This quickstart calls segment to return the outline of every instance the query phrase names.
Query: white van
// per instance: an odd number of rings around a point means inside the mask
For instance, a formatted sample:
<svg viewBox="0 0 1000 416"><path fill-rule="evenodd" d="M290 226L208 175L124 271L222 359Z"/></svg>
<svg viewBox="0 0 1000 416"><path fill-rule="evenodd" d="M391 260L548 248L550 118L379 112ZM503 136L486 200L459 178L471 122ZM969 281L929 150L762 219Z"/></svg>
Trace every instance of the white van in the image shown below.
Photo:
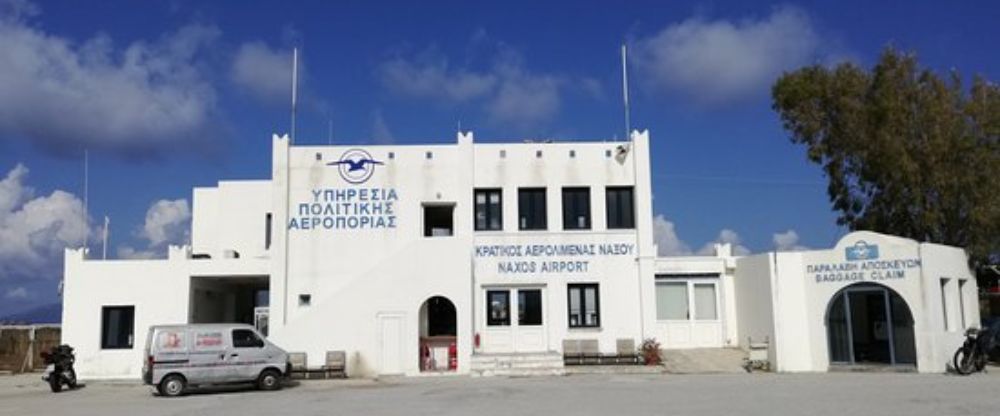
<svg viewBox="0 0 1000 416"><path fill-rule="evenodd" d="M288 375L291 367L286 352L268 341L252 326L242 324L192 324L188 325L164 325L151 327L147 336L143 369L143 380L146 384L155 386L161 395L169 397L182 395L189 386L249 382L255 382L261 390L275 390L281 388L282 379Z"/></svg>

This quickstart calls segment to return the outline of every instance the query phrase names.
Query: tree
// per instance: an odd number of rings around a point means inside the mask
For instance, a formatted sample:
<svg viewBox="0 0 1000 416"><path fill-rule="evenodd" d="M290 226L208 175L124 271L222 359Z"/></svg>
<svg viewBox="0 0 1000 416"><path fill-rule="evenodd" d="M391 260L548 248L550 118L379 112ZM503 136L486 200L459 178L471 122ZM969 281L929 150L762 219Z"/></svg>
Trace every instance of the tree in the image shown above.
<svg viewBox="0 0 1000 416"><path fill-rule="evenodd" d="M1000 87L979 76L974 77L971 87L966 93L960 74L954 71L944 77L920 66L915 55L887 48L870 72L852 63L842 63L835 67L809 66L782 75L772 88L773 105L793 143L806 145L808 159L822 166L828 181L828 194L839 224L854 230L870 230L967 248L973 267L1000 263Z"/></svg>

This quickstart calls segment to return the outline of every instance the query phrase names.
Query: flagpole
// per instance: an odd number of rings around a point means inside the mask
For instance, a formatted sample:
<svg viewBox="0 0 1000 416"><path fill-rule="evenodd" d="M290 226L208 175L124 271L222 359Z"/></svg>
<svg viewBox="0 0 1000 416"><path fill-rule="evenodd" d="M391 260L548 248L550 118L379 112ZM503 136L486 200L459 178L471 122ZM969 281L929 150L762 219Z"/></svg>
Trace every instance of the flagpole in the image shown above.
<svg viewBox="0 0 1000 416"><path fill-rule="evenodd" d="M85 259L88 255L89 231L89 154L89 150L85 148L84 151L84 197L83 221L86 231L83 244Z"/></svg>
<svg viewBox="0 0 1000 416"><path fill-rule="evenodd" d="M622 44L621 49L622 73L622 87L624 108L625 136L627 140L631 140L630 112L629 93L628 75L627 66L627 48L626 44Z"/></svg>
<svg viewBox="0 0 1000 416"><path fill-rule="evenodd" d="M297 95L297 73L298 49L293 47L292 85L291 104L291 134L290 138L291 144L294 144L296 133L296 117Z"/></svg>
<svg viewBox="0 0 1000 416"><path fill-rule="evenodd" d="M109 233L109 226L110 220L107 214L104 218L103 242L102 249L102 259L105 260L107 259L107 249Z"/></svg>

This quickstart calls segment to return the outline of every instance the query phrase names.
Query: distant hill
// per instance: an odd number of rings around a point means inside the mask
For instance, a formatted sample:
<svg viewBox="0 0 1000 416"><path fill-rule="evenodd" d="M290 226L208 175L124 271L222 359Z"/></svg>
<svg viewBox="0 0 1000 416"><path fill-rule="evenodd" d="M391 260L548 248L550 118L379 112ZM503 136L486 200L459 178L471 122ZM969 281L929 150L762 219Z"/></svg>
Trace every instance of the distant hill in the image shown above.
<svg viewBox="0 0 1000 416"><path fill-rule="evenodd" d="M22 312L11 314L6 316L0 317L0 323L15 324L34 324L61 323L62 307L60 302L36 307Z"/></svg>

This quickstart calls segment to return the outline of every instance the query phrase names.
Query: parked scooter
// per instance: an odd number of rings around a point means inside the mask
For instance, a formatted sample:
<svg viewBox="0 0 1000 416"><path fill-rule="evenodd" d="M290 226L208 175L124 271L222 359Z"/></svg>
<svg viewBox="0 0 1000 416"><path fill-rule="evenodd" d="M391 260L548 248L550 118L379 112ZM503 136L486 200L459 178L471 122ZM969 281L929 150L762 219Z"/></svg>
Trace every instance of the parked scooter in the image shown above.
<svg viewBox="0 0 1000 416"><path fill-rule="evenodd" d="M984 370L988 361L990 352L993 348L995 344L996 330L992 328L976 329L978 328L969 328L966 332L966 338L963 344L955 353L953 359L953 365L956 372L961 375L966 375Z"/></svg>
<svg viewBox="0 0 1000 416"><path fill-rule="evenodd" d="M49 352L42 352L41 355L47 367L42 379L48 382L52 392L59 393L64 385L71 389L77 388L77 380L75 371L73 367L75 359L73 352L73 348L68 345L60 345L51 348Z"/></svg>

